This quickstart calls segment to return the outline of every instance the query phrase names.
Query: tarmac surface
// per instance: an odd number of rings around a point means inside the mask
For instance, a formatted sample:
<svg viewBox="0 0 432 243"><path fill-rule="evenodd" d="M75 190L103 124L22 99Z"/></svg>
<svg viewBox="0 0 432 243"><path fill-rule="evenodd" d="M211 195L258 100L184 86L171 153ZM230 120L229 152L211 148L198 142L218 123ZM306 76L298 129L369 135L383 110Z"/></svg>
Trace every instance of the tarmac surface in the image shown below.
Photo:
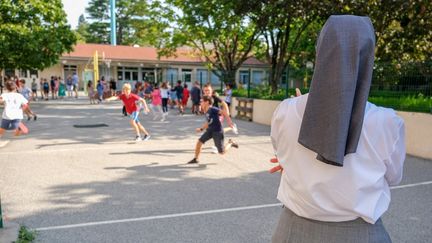
<svg viewBox="0 0 432 243"><path fill-rule="evenodd" d="M232 138L240 144L239 150L234 148L222 156L211 153L212 140L205 144L199 165L185 165L193 156L195 143L199 135L194 130L204 122L204 117L188 114L181 116L172 110L166 121L153 120L151 115L142 115L141 120L153 137L148 141L136 142L127 118L122 115L120 102L91 105L83 98L77 99L33 102L32 108L38 115L38 121L25 121L30 131L29 135L13 138L10 132L1 139L0 154L0 189L3 214L8 220L38 230L37 242L269 242L282 208L276 197L280 175L266 172L272 166L267 162L273 155L269 135L270 127L236 119L240 134L226 133L226 138ZM432 232L432 161L408 156L405 165L404 178L400 186L392 188L392 206L383 217L383 221L394 242L431 242ZM92 125L105 123L108 127L78 128L73 125Z"/></svg>

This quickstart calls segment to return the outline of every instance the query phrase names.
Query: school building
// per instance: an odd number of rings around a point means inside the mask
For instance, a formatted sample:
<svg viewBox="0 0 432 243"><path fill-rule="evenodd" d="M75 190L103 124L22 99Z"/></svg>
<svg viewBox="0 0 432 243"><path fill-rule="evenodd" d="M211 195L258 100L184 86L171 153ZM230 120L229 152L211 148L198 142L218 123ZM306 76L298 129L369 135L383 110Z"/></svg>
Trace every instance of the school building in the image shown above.
<svg viewBox="0 0 432 243"><path fill-rule="evenodd" d="M117 81L118 90L124 82L129 82L133 83L139 81L159 82L166 81L170 83L174 83L178 80L189 84L195 81L204 83L211 82L214 87L221 87L221 82L218 77L209 69L206 60L190 48L179 48L173 57L164 57L158 58L157 49L152 47L124 46L114 46L106 44L86 44L82 43L75 46L74 50L61 56L58 64L43 70L21 70L5 69L4 73L10 75L17 75L21 78L28 80L27 85L30 85L32 78L38 79L45 78L49 80L51 76L55 76L62 77L63 81L70 75L76 72L80 80L79 86L81 90L85 87L85 83L90 80L94 82L95 62L97 66L96 72L98 72L100 78L104 77L106 81L113 79ZM252 57L245 61L241 67L237 72L236 81L239 84L247 85L249 78L251 83L256 84L267 82L268 76L269 65L258 60ZM97 58L94 57L97 51Z"/></svg>

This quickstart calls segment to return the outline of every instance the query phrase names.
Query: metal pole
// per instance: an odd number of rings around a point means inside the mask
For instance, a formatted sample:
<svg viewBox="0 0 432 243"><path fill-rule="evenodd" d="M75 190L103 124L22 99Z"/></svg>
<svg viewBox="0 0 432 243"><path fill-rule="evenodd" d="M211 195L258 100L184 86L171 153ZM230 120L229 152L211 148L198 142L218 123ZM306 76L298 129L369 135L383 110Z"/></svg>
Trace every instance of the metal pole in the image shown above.
<svg viewBox="0 0 432 243"><path fill-rule="evenodd" d="M221 81L221 87L220 88L222 93L223 89L223 86L224 80L226 77L226 75L222 75L223 78L219 81Z"/></svg>
<svg viewBox="0 0 432 243"><path fill-rule="evenodd" d="M110 6L111 22L110 26L111 30L111 45L116 46L116 18L115 14L116 10L116 0L110 0Z"/></svg>
<svg viewBox="0 0 432 243"><path fill-rule="evenodd" d="M200 71L200 88L202 91L202 71Z"/></svg>
<svg viewBox="0 0 432 243"><path fill-rule="evenodd" d="M247 97L250 98L250 92L251 86L250 88L251 84L251 68L249 68L248 83Z"/></svg>
<svg viewBox="0 0 432 243"><path fill-rule="evenodd" d="M1 195L0 197L0 229L3 228L2 212L1 205Z"/></svg>
<svg viewBox="0 0 432 243"><path fill-rule="evenodd" d="M288 94L289 82L289 64L287 64L286 71L286 77L285 92L285 98L288 98Z"/></svg>
<svg viewBox="0 0 432 243"><path fill-rule="evenodd" d="M171 88L172 88L174 83L173 82L173 73L171 73Z"/></svg>

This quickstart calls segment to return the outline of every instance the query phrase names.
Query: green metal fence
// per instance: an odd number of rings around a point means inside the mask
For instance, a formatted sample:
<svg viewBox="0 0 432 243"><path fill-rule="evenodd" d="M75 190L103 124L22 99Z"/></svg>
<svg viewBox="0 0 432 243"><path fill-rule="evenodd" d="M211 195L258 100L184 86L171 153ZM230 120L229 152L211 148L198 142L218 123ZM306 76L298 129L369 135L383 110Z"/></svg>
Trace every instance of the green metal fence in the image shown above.
<svg viewBox="0 0 432 243"><path fill-rule="evenodd" d="M432 113L432 62L426 63L408 63L404 64L380 63L375 64L371 88L369 96L369 101L378 105L404 111L408 111ZM266 99L281 100L295 94L294 88L301 88L303 93L308 91L313 74L313 70L310 68L302 67L298 68L290 67L288 75L284 74L279 85L279 89L276 94L270 96L270 90L268 80L261 83L252 83L250 91L244 89L234 91L234 96Z"/></svg>

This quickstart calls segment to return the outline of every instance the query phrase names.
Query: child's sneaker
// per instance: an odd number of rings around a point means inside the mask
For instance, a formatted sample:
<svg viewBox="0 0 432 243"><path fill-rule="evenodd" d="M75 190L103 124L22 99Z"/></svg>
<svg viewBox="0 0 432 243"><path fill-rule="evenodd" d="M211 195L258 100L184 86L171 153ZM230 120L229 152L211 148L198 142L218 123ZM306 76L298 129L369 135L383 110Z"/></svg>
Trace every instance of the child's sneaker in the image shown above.
<svg viewBox="0 0 432 243"><path fill-rule="evenodd" d="M146 141L148 141L151 137L151 135L145 135L143 140Z"/></svg>
<svg viewBox="0 0 432 243"><path fill-rule="evenodd" d="M238 144L233 141L234 140L229 139L228 143L232 145L231 146L238 149L239 145L238 147Z"/></svg>
<svg viewBox="0 0 432 243"><path fill-rule="evenodd" d="M138 141L136 142L141 141L142 141L142 139L138 134L135 139L135 141Z"/></svg>
<svg viewBox="0 0 432 243"><path fill-rule="evenodd" d="M232 130L234 134L238 135L238 129L236 124L234 122L233 125Z"/></svg>
<svg viewBox="0 0 432 243"><path fill-rule="evenodd" d="M196 164L200 162L195 158L194 158L190 161L186 163L189 164Z"/></svg>
<svg viewBox="0 0 432 243"><path fill-rule="evenodd" d="M212 150L211 153L216 154L218 154L218 150L216 146L212 146L211 149Z"/></svg>

